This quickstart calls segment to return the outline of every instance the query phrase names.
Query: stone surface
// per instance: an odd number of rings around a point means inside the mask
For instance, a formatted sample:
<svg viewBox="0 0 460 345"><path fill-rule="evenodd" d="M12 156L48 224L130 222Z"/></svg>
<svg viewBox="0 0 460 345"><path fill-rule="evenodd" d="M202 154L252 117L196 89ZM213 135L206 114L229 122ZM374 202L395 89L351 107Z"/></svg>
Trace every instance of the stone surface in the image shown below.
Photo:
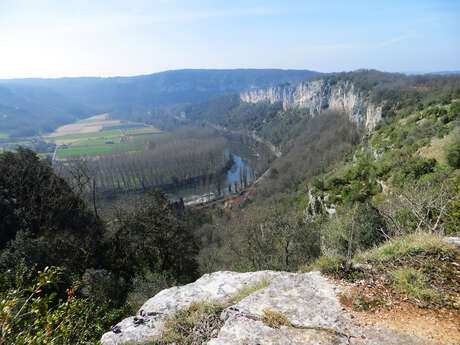
<svg viewBox="0 0 460 345"><path fill-rule="evenodd" d="M222 313L226 321L217 338L211 340L208 345L278 344L325 344L332 345L339 344L382 345L403 345L430 344L422 340L398 333L392 330L373 326L362 327L356 324L354 320L341 306L336 296L337 287L321 276L319 272L292 275L279 280L274 280L271 285L254 293L235 305L228 308ZM260 321L265 309L282 312L294 326L292 327L283 326L278 329L268 327ZM304 329L309 327L314 329Z"/></svg>
<svg viewBox="0 0 460 345"><path fill-rule="evenodd" d="M460 246L460 237L445 237L445 242L457 245L458 246Z"/></svg>
<svg viewBox="0 0 460 345"><path fill-rule="evenodd" d="M284 86L278 86L265 88L253 89L240 93L241 100L252 103L264 102L275 103L281 102L284 109L291 108L308 108L311 114L316 115L325 109L329 109L345 111L351 120L364 126L371 131L381 119L382 115L382 108L371 103L366 95L356 89L350 81L339 81L334 84L324 79L311 81L304 81L297 83Z"/></svg>
<svg viewBox="0 0 460 345"><path fill-rule="evenodd" d="M114 344L141 343L151 340L161 334L164 318L194 302L214 300L224 302L243 288L264 280L271 281L270 285L253 293L239 302L227 308L221 315L224 324L216 338L209 341L207 345L282 344L355 344L366 345L397 344L402 345L431 344L428 342L398 333L392 330L375 326L360 326L354 320L341 306L336 295L341 289L316 272L301 274L267 271L246 273L220 272L205 275L194 283L164 290L146 302L139 311L137 316L128 318L118 324L120 332L107 332L100 341L105 345ZM283 312L293 326L283 326L277 329L266 326L261 320L265 309Z"/></svg>
<svg viewBox="0 0 460 345"><path fill-rule="evenodd" d="M137 314L137 318L142 320L142 323L134 324L134 317L130 317L117 324L120 328L121 332L117 333L111 331L104 334L101 340L102 345L113 345L126 344L130 342L143 343L161 334L164 318L175 313L175 312L188 306L193 302L204 301L224 301L236 293L244 287L249 286L261 281L266 280L270 281L292 275L288 273L268 271L260 271L258 272L241 273L231 272L217 272L205 275L193 283L178 287L173 287L162 291L150 299L146 301Z"/></svg>

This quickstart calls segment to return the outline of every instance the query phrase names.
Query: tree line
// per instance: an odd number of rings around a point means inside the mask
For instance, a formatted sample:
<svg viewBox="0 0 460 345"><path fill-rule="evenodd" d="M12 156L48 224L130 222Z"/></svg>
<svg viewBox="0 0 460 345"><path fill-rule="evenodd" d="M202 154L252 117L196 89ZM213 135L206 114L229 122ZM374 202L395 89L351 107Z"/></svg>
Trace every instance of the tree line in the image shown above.
<svg viewBox="0 0 460 345"><path fill-rule="evenodd" d="M207 187L216 189L216 185L224 183L226 171L230 169L233 163L231 155L224 152L228 144L227 140L210 130L196 128L192 129L188 128L172 134L165 139L145 141L145 150L140 152L118 153L105 154L95 157L89 156L56 164L55 168L57 172L75 186L85 184L87 193L94 185L100 193L116 193L132 191L146 191L154 187L169 191L187 187Z"/></svg>

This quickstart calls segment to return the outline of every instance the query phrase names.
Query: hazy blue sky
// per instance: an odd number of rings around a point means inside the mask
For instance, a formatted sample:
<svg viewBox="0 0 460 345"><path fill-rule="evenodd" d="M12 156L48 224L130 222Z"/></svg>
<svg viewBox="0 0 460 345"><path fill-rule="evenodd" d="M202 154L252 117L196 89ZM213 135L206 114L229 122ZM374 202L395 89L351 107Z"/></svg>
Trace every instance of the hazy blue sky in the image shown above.
<svg viewBox="0 0 460 345"><path fill-rule="evenodd" d="M104 76L145 74L169 69L192 68L284 68L309 69L326 72L371 68L387 71L423 71L460 70L460 1L426 1L422 0L374 1L286 0L282 1L236 0L227 1L161 0L142 1L138 0L57 0L0 0L0 78L21 77Z"/></svg>

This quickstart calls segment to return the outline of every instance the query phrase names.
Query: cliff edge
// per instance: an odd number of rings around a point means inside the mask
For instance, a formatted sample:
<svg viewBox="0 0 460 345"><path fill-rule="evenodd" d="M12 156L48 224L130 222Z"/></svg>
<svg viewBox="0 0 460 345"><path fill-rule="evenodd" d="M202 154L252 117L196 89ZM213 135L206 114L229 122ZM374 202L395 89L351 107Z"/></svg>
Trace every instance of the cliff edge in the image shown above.
<svg viewBox="0 0 460 345"><path fill-rule="evenodd" d="M266 102L271 103L282 103L283 109L294 108L305 108L309 110L312 115L319 115L323 110L330 109L340 111L344 111L353 122L363 126L369 131L373 130L376 125L382 118L382 107L374 104L371 102L367 93L359 89L350 81L343 80L335 81L327 79L320 79L318 80L307 80L292 84L263 88L252 89L240 93L240 99L245 102L252 103Z"/></svg>
<svg viewBox="0 0 460 345"><path fill-rule="evenodd" d="M341 306L337 296L341 291L341 287L318 272L294 273L267 271L240 273L224 271L205 275L193 283L184 286L170 288L162 291L150 299L141 307L136 316L130 317L122 321L101 338L102 345L141 344L146 342L164 344L159 340L168 325L168 321L179 311L201 302L218 303L223 306L220 312L213 318L208 316L193 328L200 338L202 333L207 333L205 343L210 345L277 344L373 344L377 345L388 344L409 345L434 343L379 325L363 325ZM242 291L250 291L245 298L234 298ZM258 285L258 289L250 288Z"/></svg>

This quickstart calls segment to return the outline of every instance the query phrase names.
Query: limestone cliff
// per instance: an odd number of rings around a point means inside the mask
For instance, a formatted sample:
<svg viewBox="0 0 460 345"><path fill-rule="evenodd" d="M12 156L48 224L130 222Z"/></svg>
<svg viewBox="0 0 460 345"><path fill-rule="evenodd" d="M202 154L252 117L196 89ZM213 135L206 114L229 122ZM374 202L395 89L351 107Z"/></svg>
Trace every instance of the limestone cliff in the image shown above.
<svg viewBox="0 0 460 345"><path fill-rule="evenodd" d="M306 108L314 115L318 115L322 110L331 109L346 112L350 119L354 122L364 126L369 131L373 129L380 120L382 116L382 107L374 104L369 99L367 93L358 89L350 81L338 80L340 81L325 79L315 80L307 80L297 83L265 88L253 89L240 93L240 97L242 101L252 103L264 102L275 103L281 102L284 109L291 108Z"/></svg>
<svg viewBox="0 0 460 345"><path fill-rule="evenodd" d="M184 286L170 288L162 291L150 299L142 306L137 315L124 320L103 336L101 340L102 345L141 344L160 338L165 325L165 320L179 310L186 308L194 302L208 301L225 302L243 288L262 281L266 283L263 288L253 292L243 299L232 303L220 314L220 329L216 329L207 345L281 344L286 345L315 344L332 345L383 345L427 345L432 343L394 330L383 326L361 324L341 306L336 294L341 291L341 287L325 278L318 272L300 274L294 273L266 271L244 273L228 272L217 272L205 275L195 282ZM274 327L264 322L263 316L266 310L278 311L289 319L289 325Z"/></svg>

